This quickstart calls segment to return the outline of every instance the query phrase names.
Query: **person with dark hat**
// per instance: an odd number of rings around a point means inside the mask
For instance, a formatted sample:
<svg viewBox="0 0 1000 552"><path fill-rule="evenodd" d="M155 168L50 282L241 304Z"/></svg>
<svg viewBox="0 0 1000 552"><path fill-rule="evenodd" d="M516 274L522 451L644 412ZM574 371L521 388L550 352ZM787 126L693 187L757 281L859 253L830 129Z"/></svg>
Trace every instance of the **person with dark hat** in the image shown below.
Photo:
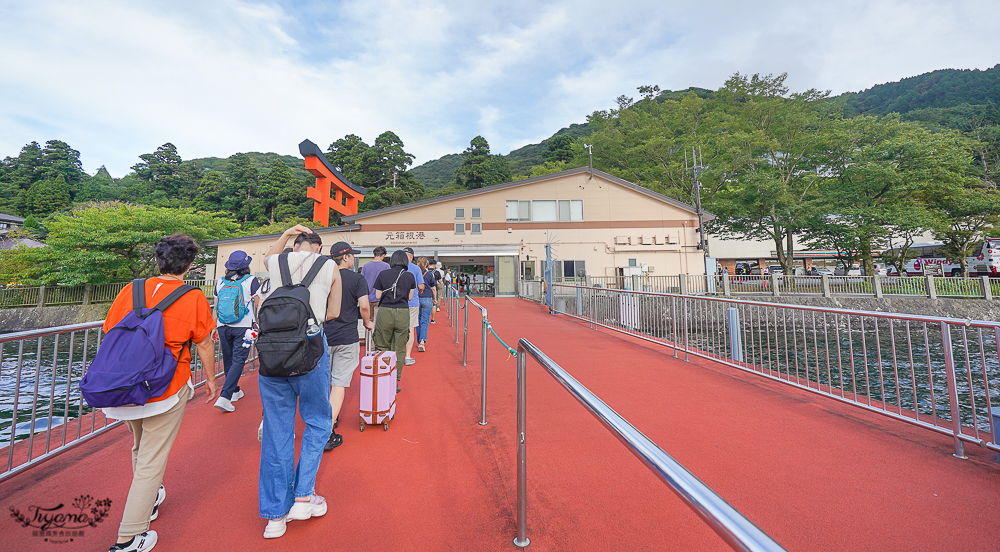
<svg viewBox="0 0 1000 552"><path fill-rule="evenodd" d="M370 307L368 285L364 276L352 270L356 255L362 253L346 242L338 242L331 247L330 256L336 263L342 279L342 297L340 315L325 322L324 331L330 351L331 386L330 399L333 420L338 418L344 400L346 389L350 385L354 372L358 368L360 359L360 347L358 331L358 320L362 320L369 332L375 328L369 314ZM330 450L342 444L343 437L335 431L336 423L324 450Z"/></svg>
<svg viewBox="0 0 1000 552"><path fill-rule="evenodd" d="M217 326L212 333L213 341L219 342L222 353L225 379L221 394L214 406L223 412L233 412L236 408L232 405L243 397L244 393L239 386L239 381L249 354L252 338L249 337L256 325L256 313L260 298L256 296L260 285L258 279L250 275L250 266L252 259L245 251L237 250L232 253L225 264L226 275L218 280L215 287L215 305L214 314Z"/></svg>

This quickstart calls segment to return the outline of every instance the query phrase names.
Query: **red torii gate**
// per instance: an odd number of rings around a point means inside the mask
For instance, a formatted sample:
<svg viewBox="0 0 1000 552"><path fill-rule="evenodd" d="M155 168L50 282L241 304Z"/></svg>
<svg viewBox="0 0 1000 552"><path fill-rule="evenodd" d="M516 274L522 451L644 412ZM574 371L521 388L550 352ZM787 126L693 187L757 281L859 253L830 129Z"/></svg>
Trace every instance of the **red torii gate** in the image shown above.
<svg viewBox="0 0 1000 552"><path fill-rule="evenodd" d="M329 226L329 211L332 209L346 216L358 214L358 204L364 200L367 189L352 183L337 170L327 159L318 146L307 139L299 144L299 150L305 161L305 169L316 177L316 182L314 186L307 189L307 196L315 201L313 220L325 226Z"/></svg>

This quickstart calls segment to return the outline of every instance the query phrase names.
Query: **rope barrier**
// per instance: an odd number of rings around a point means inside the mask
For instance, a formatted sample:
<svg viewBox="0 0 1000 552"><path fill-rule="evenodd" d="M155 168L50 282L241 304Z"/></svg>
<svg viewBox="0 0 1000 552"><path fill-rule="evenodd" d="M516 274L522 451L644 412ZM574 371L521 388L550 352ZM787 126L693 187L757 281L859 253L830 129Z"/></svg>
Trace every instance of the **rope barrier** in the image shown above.
<svg viewBox="0 0 1000 552"><path fill-rule="evenodd" d="M513 356L517 354L517 351L505 343L496 333L493 329L491 323L487 322L487 328L505 349L509 352L511 356L509 356L507 360L509 360Z"/></svg>

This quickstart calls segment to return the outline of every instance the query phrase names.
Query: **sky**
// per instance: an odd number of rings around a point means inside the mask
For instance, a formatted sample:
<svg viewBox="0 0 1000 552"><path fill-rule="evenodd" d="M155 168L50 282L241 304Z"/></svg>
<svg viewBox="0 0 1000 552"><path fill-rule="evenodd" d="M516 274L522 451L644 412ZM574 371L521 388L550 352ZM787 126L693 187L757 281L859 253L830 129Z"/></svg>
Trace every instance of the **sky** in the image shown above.
<svg viewBox="0 0 1000 552"><path fill-rule="evenodd" d="M840 94L942 68L987 69L1000 63L1000 3L996 0L707 0L529 1L405 0L358 1L142 0L0 0L0 157L15 156L28 142L60 139L79 151L85 170L91 174L104 164L115 178L126 175L141 155L171 141L184 159L218 157L249 151L298 155L297 144L307 138L324 148L338 138L354 133L370 144L385 130L396 132L418 164L464 150L475 135L483 135L497 154L540 141L597 110L612 108L618 95L637 97L639 85L659 85L662 89L719 88L732 73L787 73L791 91L818 88Z"/></svg>

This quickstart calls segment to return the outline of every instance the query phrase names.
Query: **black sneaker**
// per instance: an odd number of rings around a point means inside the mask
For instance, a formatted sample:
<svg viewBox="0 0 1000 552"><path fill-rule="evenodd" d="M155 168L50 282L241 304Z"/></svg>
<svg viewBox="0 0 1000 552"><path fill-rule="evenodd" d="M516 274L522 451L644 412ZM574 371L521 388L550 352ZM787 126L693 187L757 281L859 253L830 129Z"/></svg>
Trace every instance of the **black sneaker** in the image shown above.
<svg viewBox="0 0 1000 552"><path fill-rule="evenodd" d="M342 435L332 432L330 437L328 441L324 446L324 450L327 451L331 450L341 445L343 440Z"/></svg>
<svg viewBox="0 0 1000 552"><path fill-rule="evenodd" d="M146 552L152 549L155 545L157 541L157 533L151 530L135 536L129 541L125 543L119 543L112 546L108 552Z"/></svg>
<svg viewBox="0 0 1000 552"><path fill-rule="evenodd" d="M399 385L397 385L396 389L396 393L400 393L401 391L401 389Z"/></svg>

